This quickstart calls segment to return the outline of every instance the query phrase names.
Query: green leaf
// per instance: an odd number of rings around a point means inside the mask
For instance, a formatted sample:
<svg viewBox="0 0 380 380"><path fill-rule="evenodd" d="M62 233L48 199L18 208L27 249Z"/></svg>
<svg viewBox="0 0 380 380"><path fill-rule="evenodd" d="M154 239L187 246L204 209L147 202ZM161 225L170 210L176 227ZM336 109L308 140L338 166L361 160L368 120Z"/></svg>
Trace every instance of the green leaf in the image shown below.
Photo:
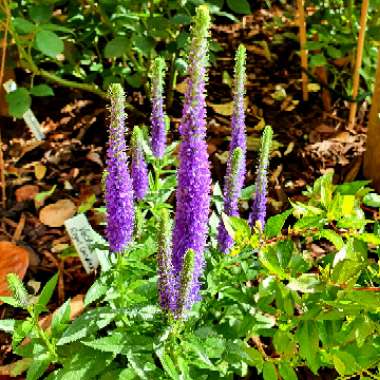
<svg viewBox="0 0 380 380"><path fill-rule="evenodd" d="M311 67L324 66L327 64L327 61L324 55L322 54L314 54L316 55L312 55L310 59L310 65Z"/></svg>
<svg viewBox="0 0 380 380"><path fill-rule="evenodd" d="M99 279L94 282L94 283L90 288L87 293L84 300L84 305L87 306L96 301L104 295L109 290L109 286L103 283L102 280L103 279Z"/></svg>
<svg viewBox="0 0 380 380"><path fill-rule="evenodd" d="M339 234L332 230L330 230L324 229L319 232L317 236L319 239L324 238L331 242L338 250L342 249L344 245L344 241L343 240Z"/></svg>
<svg viewBox="0 0 380 380"><path fill-rule="evenodd" d="M296 374L295 370L291 367L289 363L284 361L281 361L279 365L279 372L283 379L284 380L298 380L297 374Z"/></svg>
<svg viewBox="0 0 380 380"><path fill-rule="evenodd" d="M117 58L127 54L129 47L130 49L130 44L129 40L125 37L121 36L116 37L107 43L104 50L104 54L106 58Z"/></svg>
<svg viewBox="0 0 380 380"><path fill-rule="evenodd" d="M276 380L278 379L275 366L272 362L268 362L268 361L264 363L263 368L263 376L264 380Z"/></svg>
<svg viewBox="0 0 380 380"><path fill-rule="evenodd" d="M333 46L329 45L326 49L327 53L331 58L336 59L341 58L343 55L342 51L338 49Z"/></svg>
<svg viewBox="0 0 380 380"><path fill-rule="evenodd" d="M366 206L379 208L380 206L380 195L376 193L368 193L370 194L366 194L363 199L363 202Z"/></svg>
<svg viewBox="0 0 380 380"><path fill-rule="evenodd" d="M360 190L366 186L371 182L367 180L361 180L359 181L347 182L337 186L336 191L343 195L354 195Z"/></svg>
<svg viewBox="0 0 380 380"><path fill-rule="evenodd" d="M267 221L264 230L265 236L269 239L280 235L283 227L286 221L286 220L292 212L294 210L290 209L280 214L270 217Z"/></svg>
<svg viewBox="0 0 380 380"><path fill-rule="evenodd" d="M12 297L4 296L0 296L0 301L11 306L16 307L14 308L22 307L16 299Z"/></svg>
<svg viewBox="0 0 380 380"><path fill-rule="evenodd" d="M46 30L41 30L36 33L36 48L46 55L52 58L56 58L58 54L62 53L64 49L64 45L63 42L54 32Z"/></svg>
<svg viewBox="0 0 380 380"><path fill-rule="evenodd" d="M52 8L47 5L39 4L41 5L34 5L30 8L29 13L29 14L33 21L37 23L44 23L48 22L52 15Z"/></svg>
<svg viewBox="0 0 380 380"><path fill-rule="evenodd" d="M299 326L296 334L300 347L300 356L307 361L308 365L315 375L316 374L320 365L318 360L319 344L319 339L318 330L316 322L311 320L312 321L302 321Z"/></svg>
<svg viewBox="0 0 380 380"><path fill-rule="evenodd" d="M162 366L171 379L176 380L180 380L181 378L175 367L175 366L172 360L168 354L163 350L165 349L160 349L156 351L156 353L159 358L162 365Z"/></svg>
<svg viewBox="0 0 380 380"><path fill-rule="evenodd" d="M111 323L115 317L116 313L108 308L103 307L91 310L77 318L67 329L59 340L58 339L57 345L62 345L87 337Z"/></svg>
<svg viewBox="0 0 380 380"><path fill-rule="evenodd" d="M20 17L17 17L13 19L13 24L17 32L21 34L28 34L34 32L34 31L36 27L34 24L29 21L25 19Z"/></svg>
<svg viewBox="0 0 380 380"><path fill-rule="evenodd" d="M59 275L58 271L46 284L42 290L40 294L38 299L37 304L41 306L46 306L50 300L57 284L58 278L58 273Z"/></svg>
<svg viewBox="0 0 380 380"><path fill-rule="evenodd" d="M4 319L0 320L0 330L5 332L8 333L13 333L16 321L13 319Z"/></svg>
<svg viewBox="0 0 380 380"><path fill-rule="evenodd" d="M70 313L71 309L70 304L70 299L68 299L64 304L59 307L59 308L53 315L51 327L52 332L53 336L57 336L57 335L62 333L67 326L70 320Z"/></svg>
<svg viewBox="0 0 380 380"><path fill-rule="evenodd" d="M254 192L255 192L255 187L257 187L253 184L248 186L243 189L242 190L240 195L240 199L243 200L247 201L251 200Z"/></svg>
<svg viewBox="0 0 380 380"><path fill-rule="evenodd" d="M311 273L305 273L296 279L291 279L288 284L287 287L295 291L299 291L303 293L314 293L321 290L321 283L319 279L317 274Z"/></svg>
<svg viewBox="0 0 380 380"><path fill-rule="evenodd" d="M339 374L343 376L346 375L351 375L355 373L360 370L360 366L356 363L355 357L348 353L343 351L336 351L333 355L333 362L335 367Z"/></svg>
<svg viewBox="0 0 380 380"><path fill-rule="evenodd" d="M36 380L40 379L48 367L50 363L50 359L51 358L47 357L44 359L35 359L33 360L31 365L28 369L26 376L26 380ZM46 356L48 355L43 355Z"/></svg>
<svg viewBox="0 0 380 380"><path fill-rule="evenodd" d="M105 352L111 352L117 354L121 353L124 347L124 344L126 341L127 336L125 334L117 333L113 333L111 335L104 337L91 341L82 341L82 343L91 348Z"/></svg>
<svg viewBox="0 0 380 380"><path fill-rule="evenodd" d="M39 85L33 86L30 92L32 95L40 97L45 96L53 96L54 94L54 92L52 88L46 84L41 84Z"/></svg>
<svg viewBox="0 0 380 380"><path fill-rule="evenodd" d="M251 9L248 1L246 0L227 0L227 4L230 9L234 12L238 14L249 14L251 13Z"/></svg>
<svg viewBox="0 0 380 380"><path fill-rule="evenodd" d="M134 36L133 41L135 48L142 53L142 55L146 56L146 57L150 55L152 50L155 46L155 43L153 39L142 35L138 35Z"/></svg>
<svg viewBox="0 0 380 380"><path fill-rule="evenodd" d="M27 89L22 87L18 87L15 91L11 92L6 95L6 100L8 104L9 114L14 117L18 118L22 118L24 114L31 106L31 98Z"/></svg>

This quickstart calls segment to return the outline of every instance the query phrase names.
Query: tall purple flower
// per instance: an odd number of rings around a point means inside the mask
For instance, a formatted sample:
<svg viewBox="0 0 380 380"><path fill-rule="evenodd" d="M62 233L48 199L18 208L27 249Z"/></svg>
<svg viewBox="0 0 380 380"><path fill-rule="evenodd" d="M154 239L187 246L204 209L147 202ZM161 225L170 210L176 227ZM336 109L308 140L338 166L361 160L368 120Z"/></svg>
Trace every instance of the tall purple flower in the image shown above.
<svg viewBox="0 0 380 380"><path fill-rule="evenodd" d="M244 99L245 93L246 71L245 67L246 65L246 50L244 45L239 45L235 57L234 78L233 101L233 111L231 121L231 139L229 149L229 157L227 164L226 176L230 177L232 157L235 148L239 147L242 151L242 164L238 187L242 188L246 171L246 145L245 120Z"/></svg>
<svg viewBox="0 0 380 380"><path fill-rule="evenodd" d="M252 207L252 212L250 215L249 221L252 226L258 225L261 230L263 230L265 225L266 213L267 191L267 171L269 163L269 159L270 149L272 141L273 132L271 126L266 126L263 132L261 140L261 148L259 162L255 184L256 184L255 195Z"/></svg>
<svg viewBox="0 0 380 380"><path fill-rule="evenodd" d="M210 199L210 187L211 179L208 158L206 138L206 115L205 88L206 68L208 61L207 51L208 43L207 39L210 21L208 8L203 5L197 8L192 33L191 50L189 56L189 71L188 86L186 91L181 123L179 129L182 141L179 154L178 185L176 193L176 204L175 225L173 233L173 261L174 271L178 279L182 270L185 253L191 248L195 253L194 269L194 275L192 279L191 291L189 293L189 305L200 299L199 293L200 285L199 280L203 267L203 252L207 235L207 227Z"/></svg>
<svg viewBox="0 0 380 380"><path fill-rule="evenodd" d="M232 136L229 149L223 195L224 199L224 213L229 216L238 216L238 201L244 181L246 170L246 144L245 123L244 100L246 75L245 71L246 51L244 45L240 45L237 50L235 59L234 78L233 110L231 124ZM233 239L228 235L222 220L218 229L218 237L219 249L224 253L228 253L233 243ZM237 148L241 151L236 158L234 163L234 155Z"/></svg>
<svg viewBox="0 0 380 380"><path fill-rule="evenodd" d="M244 160L242 151L240 147L237 147L233 152L232 157L230 175L225 177L224 192L224 213L228 216L238 216L238 200L240 195L242 182L241 177L242 168ZM218 245L221 252L228 253L233 244L233 239L228 233L224 225L223 221L221 221L218 227Z"/></svg>
<svg viewBox="0 0 380 380"><path fill-rule="evenodd" d="M105 182L105 199L107 211L107 225L106 232L111 252L121 252L131 240L134 226L134 212L132 184L128 168L128 161L126 153L125 130L125 115L124 111L125 97L124 92L120 84L111 84L109 88L109 94L111 103L110 110L109 143L107 153L107 174Z"/></svg>
<svg viewBox="0 0 380 380"><path fill-rule="evenodd" d="M171 224L168 211L164 208L161 213L159 228L157 261L158 273L158 281L159 301L162 309L167 311L176 312L177 304L177 288L174 275L172 260L172 237Z"/></svg>
<svg viewBox="0 0 380 380"><path fill-rule="evenodd" d="M166 129L165 116L163 108L163 89L164 83L165 61L162 57L157 57L153 63L151 77L151 99L152 103L151 124L152 127L151 132L151 145L153 153L157 158L162 158L165 152L166 144Z"/></svg>
<svg viewBox="0 0 380 380"><path fill-rule="evenodd" d="M142 147L142 139L141 130L136 126L133 131L132 138L132 150L131 171L132 181L135 199L139 200L143 199L147 192L148 188L148 171Z"/></svg>

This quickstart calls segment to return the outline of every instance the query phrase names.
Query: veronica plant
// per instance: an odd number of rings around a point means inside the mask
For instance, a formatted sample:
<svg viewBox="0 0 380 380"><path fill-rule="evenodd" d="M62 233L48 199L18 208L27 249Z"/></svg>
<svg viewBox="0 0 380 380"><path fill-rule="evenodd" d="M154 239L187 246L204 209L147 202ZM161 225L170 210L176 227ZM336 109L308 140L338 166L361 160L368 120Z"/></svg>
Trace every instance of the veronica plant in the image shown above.
<svg viewBox="0 0 380 380"><path fill-rule="evenodd" d="M234 85L233 110L231 124L231 140L229 150L229 156L227 161L227 165L224 188L224 213L229 216L238 216L238 201L244 182L246 167L246 145L245 122L244 102L246 73L245 72L246 50L244 46L240 45L237 51L235 62ZM219 249L226 254L231 247L233 242L232 238L228 235L227 231L222 221L218 228L218 235Z"/></svg>
<svg viewBox="0 0 380 380"><path fill-rule="evenodd" d="M133 131L132 136L131 146L132 150L131 169L131 173L134 195L135 199L139 200L143 199L146 194L148 190L148 172L147 165L145 159L142 145L143 141L141 130L136 126Z"/></svg>
<svg viewBox="0 0 380 380"><path fill-rule="evenodd" d="M105 198L107 210L107 236L111 251L116 252L121 252L131 240L134 226L134 217L133 194L132 183L128 167L128 161L126 152L125 129L125 115L124 108L125 98L123 88L118 84L114 84L109 87L110 107L109 143L107 153L107 173L105 183Z"/></svg>
<svg viewBox="0 0 380 380"><path fill-rule="evenodd" d="M266 126L263 132L263 135L261 141L261 147L258 166L257 171L255 196L252 207L252 212L250 215L250 221L251 225L258 225L260 229L263 229L265 225L266 212L267 192L267 173L269 162L269 157L273 134L271 126Z"/></svg>
<svg viewBox="0 0 380 380"><path fill-rule="evenodd" d="M176 195L176 203L175 224L173 234L173 263L175 272L177 276L181 273L185 254L190 248L195 252L194 274L190 297L193 302L199 299L199 278L202 274L203 260L203 253L207 236L207 226L210 202L210 185L211 179L208 158L206 138L206 113L205 90L206 69L208 60L207 50L209 31L210 17L206 6L200 6L197 10L192 31L192 39L188 65L189 69L189 77L187 81L187 88L181 123L179 127L181 138L181 143L179 155L178 184Z"/></svg>

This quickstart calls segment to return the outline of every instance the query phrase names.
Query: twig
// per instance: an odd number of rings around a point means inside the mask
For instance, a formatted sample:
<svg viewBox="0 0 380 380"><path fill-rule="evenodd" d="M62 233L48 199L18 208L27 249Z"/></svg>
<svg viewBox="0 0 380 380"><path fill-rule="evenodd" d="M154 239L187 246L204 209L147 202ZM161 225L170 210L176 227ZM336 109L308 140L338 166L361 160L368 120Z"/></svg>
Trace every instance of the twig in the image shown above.
<svg viewBox="0 0 380 380"><path fill-rule="evenodd" d="M5 209L6 207L6 200L7 202L6 195L6 190L5 173L5 169L3 151L3 145L1 133L1 129L0 132L0 171L1 189L1 200L2 208Z"/></svg>
<svg viewBox="0 0 380 380"><path fill-rule="evenodd" d="M352 97L356 98L358 94L360 77L360 71L362 63L363 52L365 39L365 35L367 19L369 0L363 0L361 10L360 24L360 28L358 37L358 41L356 58L353 77L353 86ZM350 103L350 109L348 125L348 129L351 130L354 128L357 108L357 102Z"/></svg>
<svg viewBox="0 0 380 380"><path fill-rule="evenodd" d="M309 97L308 90L308 78L306 74L304 70L306 71L308 66L307 54L307 50L305 49L306 39L307 41L306 34L306 28L304 8L304 0L297 0L297 3L299 15L299 20L300 42L301 66L304 69L302 72L302 83L303 101L307 101Z"/></svg>

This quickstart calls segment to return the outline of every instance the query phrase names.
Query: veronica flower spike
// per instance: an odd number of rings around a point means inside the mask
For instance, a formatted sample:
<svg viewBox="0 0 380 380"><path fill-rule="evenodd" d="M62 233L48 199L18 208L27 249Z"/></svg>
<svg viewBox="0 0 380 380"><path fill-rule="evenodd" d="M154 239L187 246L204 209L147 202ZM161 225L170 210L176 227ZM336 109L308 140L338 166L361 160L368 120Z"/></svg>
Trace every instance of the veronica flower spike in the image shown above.
<svg viewBox="0 0 380 380"><path fill-rule="evenodd" d="M164 84L165 64L165 60L161 57L157 57L153 62L151 74L151 100L152 104L151 123L151 146L153 154L157 158L162 158L165 152L166 144L166 126L165 119L166 119L163 107L163 90Z"/></svg>
<svg viewBox="0 0 380 380"><path fill-rule="evenodd" d="M227 162L227 167L226 174L228 178L230 176L232 156L235 149L239 147L242 152L242 160L243 160L239 179L241 184L239 184L240 188L243 186L246 169L246 134L245 119L244 100L245 94L246 72L246 50L244 45L239 45L235 57L234 78L233 101L233 111L231 121L231 140L229 148L229 158Z"/></svg>
<svg viewBox="0 0 380 380"><path fill-rule="evenodd" d="M142 200L146 194L149 186L148 181L148 171L146 162L144 156L142 145L142 139L143 139L141 130L136 126L133 131L132 136L132 151L131 172L132 180L134 195L136 200Z"/></svg>
<svg viewBox="0 0 380 380"><path fill-rule="evenodd" d="M264 229L266 216L267 190L267 171L269 163L269 157L273 134L272 128L270 126L266 126L263 132L261 140L261 147L256 179L255 183L256 185L255 196L252 207L252 212L249 219L251 226L257 226L262 230Z"/></svg>
<svg viewBox="0 0 380 380"><path fill-rule="evenodd" d="M174 313L176 311L177 303L177 289L175 281L172 260L172 236L171 223L168 210L162 209L159 223L157 264L158 270L158 280L159 302L162 309L166 311L170 311Z"/></svg>
<svg viewBox="0 0 380 380"><path fill-rule="evenodd" d="M131 240L134 227L134 211L132 183L128 167L128 160L126 152L125 129L125 115L124 111L125 97L124 92L120 84L111 84L108 92L110 99L110 115L109 138L107 154L107 172L105 182L105 200L107 212L107 224L106 235L112 252L121 252L128 244Z"/></svg>
<svg viewBox="0 0 380 380"><path fill-rule="evenodd" d="M224 197L224 213L228 216L238 216L238 202L241 191L241 173L243 170L244 161L243 157L243 153L240 147L237 147L233 152L231 164L231 169L228 177L225 177L224 192L223 199ZM228 253L233 244L233 240L227 231L222 220L221 221L218 227L218 246L220 251L224 253Z"/></svg>
<svg viewBox="0 0 380 380"><path fill-rule="evenodd" d="M203 253L207 236L207 226L210 202L210 190L211 178L208 158L206 138L206 113L205 90L206 69L208 62L208 41L210 18L207 6L202 5L197 8L192 29L192 38L188 64L189 72L188 83L179 129L181 137L181 142L179 154L178 185L176 193L176 203L175 224L173 234L173 261L174 271L177 277L182 271L184 256L189 249L194 250L194 271L189 298L190 305L200 299L199 294L200 285L199 281L203 268Z"/></svg>

